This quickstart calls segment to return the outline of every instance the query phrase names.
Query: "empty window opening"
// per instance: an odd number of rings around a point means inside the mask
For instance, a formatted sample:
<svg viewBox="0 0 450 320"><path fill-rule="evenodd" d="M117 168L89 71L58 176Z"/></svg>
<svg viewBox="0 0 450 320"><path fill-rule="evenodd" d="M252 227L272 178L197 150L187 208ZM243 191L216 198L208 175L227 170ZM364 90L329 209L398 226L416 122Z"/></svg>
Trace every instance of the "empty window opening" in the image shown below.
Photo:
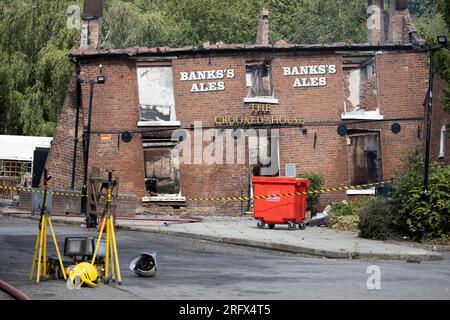
<svg viewBox="0 0 450 320"><path fill-rule="evenodd" d="M149 196L161 196L180 195L180 173L178 161L173 157L171 152L172 148L170 147L160 146L162 147L152 147L144 149L145 173L145 184L148 197Z"/></svg>
<svg viewBox="0 0 450 320"><path fill-rule="evenodd" d="M273 134L269 131L268 135L262 134L258 136L253 136L249 137L249 149L250 162L253 166L252 167L252 172L253 176L280 176L280 162L279 137L277 134Z"/></svg>
<svg viewBox="0 0 450 320"><path fill-rule="evenodd" d="M173 86L173 80L172 67L169 65L140 65L137 69L138 86L139 94L140 116L140 121L145 122L165 122L176 121L175 104Z"/></svg>
<svg viewBox="0 0 450 320"><path fill-rule="evenodd" d="M379 112L378 87L376 69L376 58L373 56L352 56L350 57L344 57L344 72L345 76L344 80L345 88L344 113L342 116L343 119L382 119Z"/></svg>
<svg viewBox="0 0 450 320"><path fill-rule="evenodd" d="M260 62L248 62L246 65L246 75L247 97L272 97L273 93L272 89L271 68L270 61Z"/></svg>

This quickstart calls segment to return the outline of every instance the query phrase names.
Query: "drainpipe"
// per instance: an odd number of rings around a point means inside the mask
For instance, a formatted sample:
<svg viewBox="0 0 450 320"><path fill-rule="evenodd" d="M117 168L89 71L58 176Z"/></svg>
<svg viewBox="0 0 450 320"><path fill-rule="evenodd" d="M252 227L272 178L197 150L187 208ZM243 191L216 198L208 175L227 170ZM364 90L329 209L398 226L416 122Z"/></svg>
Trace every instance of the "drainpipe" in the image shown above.
<svg viewBox="0 0 450 320"><path fill-rule="evenodd" d="M77 154L78 138L79 116L81 108L82 95L81 88L81 84L79 80L80 74L80 65L79 61L76 61L76 83L77 81L76 88L76 107L77 105L75 124L74 144L73 151L72 171L71 188L72 190L75 189L75 178Z"/></svg>

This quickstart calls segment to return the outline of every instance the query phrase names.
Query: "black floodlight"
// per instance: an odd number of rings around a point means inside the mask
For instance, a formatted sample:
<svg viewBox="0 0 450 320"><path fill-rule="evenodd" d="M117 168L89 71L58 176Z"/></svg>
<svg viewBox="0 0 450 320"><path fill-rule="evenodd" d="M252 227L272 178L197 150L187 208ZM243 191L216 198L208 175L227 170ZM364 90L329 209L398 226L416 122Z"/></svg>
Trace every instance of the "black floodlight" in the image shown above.
<svg viewBox="0 0 450 320"><path fill-rule="evenodd" d="M99 66L100 71L100 75L98 76L97 77L97 83L102 84L104 84L106 80L105 76L103 74L103 66L101 63Z"/></svg>
<svg viewBox="0 0 450 320"><path fill-rule="evenodd" d="M447 44L447 37L445 35L441 35L437 37L438 43L443 46L446 46Z"/></svg>
<svg viewBox="0 0 450 320"><path fill-rule="evenodd" d="M86 238L84 237L67 237L65 240L64 251L64 255L67 256L84 256L86 251Z"/></svg>
<svg viewBox="0 0 450 320"><path fill-rule="evenodd" d="M96 239L89 237L68 237L65 239L64 250L64 255L70 257L86 257L92 256L96 243ZM106 242L101 239L97 254L97 257L105 257L106 251Z"/></svg>
<svg viewBox="0 0 450 320"><path fill-rule="evenodd" d="M102 84L104 84L106 80L105 76L101 75L97 76L97 83Z"/></svg>

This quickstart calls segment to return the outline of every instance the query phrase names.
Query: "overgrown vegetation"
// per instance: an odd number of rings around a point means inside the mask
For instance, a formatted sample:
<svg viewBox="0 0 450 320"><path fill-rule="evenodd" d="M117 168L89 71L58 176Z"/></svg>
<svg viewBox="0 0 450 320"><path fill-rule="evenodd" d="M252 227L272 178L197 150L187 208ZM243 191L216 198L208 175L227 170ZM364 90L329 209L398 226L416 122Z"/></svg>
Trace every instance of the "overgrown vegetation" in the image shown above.
<svg viewBox="0 0 450 320"><path fill-rule="evenodd" d="M406 158L406 171L395 180L392 200L377 200L359 209L360 225L360 236L373 239L385 239L405 235L415 240L431 239L446 239L450 232L450 165L432 164L429 171L429 191L425 195L423 189L424 165L423 147L419 147Z"/></svg>
<svg viewBox="0 0 450 320"><path fill-rule="evenodd" d="M450 165L431 164L429 172L429 188L428 195L424 195L423 188L424 164L423 147L419 146L407 159L407 169L394 183L393 205L398 213L398 230L414 239L421 239L424 231L429 238L441 238L446 236L450 230L449 226L450 216Z"/></svg>
<svg viewBox="0 0 450 320"><path fill-rule="evenodd" d="M369 203L365 206L359 209L358 213L359 217L359 222L358 227L360 231L359 234L360 237L378 240L386 240L395 237L398 233L396 222L395 220L396 216L396 210L389 199L378 198L377 199Z"/></svg>
<svg viewBox="0 0 450 320"><path fill-rule="evenodd" d="M437 35L446 35L450 41L450 0L440 0L437 7L436 4L436 0L410 0L409 6L414 18L414 20L420 36L425 40L428 46L431 46L437 44ZM444 96L441 98L444 105L445 110L450 113L450 42L446 48L437 51L435 56L436 62L436 69L440 76L446 81L448 85L444 92Z"/></svg>
<svg viewBox="0 0 450 320"><path fill-rule="evenodd" d="M359 222L358 210L363 207L372 202L376 198L372 197L361 197L350 201L349 202L345 201L334 203L331 205L331 209L329 213L329 223L330 228L338 230L357 230Z"/></svg>
<svg viewBox="0 0 450 320"><path fill-rule="evenodd" d="M274 43L281 39L294 43L349 42L364 42L366 38L366 18L367 0L339 0L333 1L311 0L298 0L294 1L282 0L231 0L227 1L215 0L108 0L106 4L103 31L105 38L104 47L145 46L167 45L171 46L200 45L204 42L243 43L254 43L256 38L256 28L259 17L259 12L262 7L267 7L270 11L270 42Z"/></svg>
<svg viewBox="0 0 450 320"><path fill-rule="evenodd" d="M79 45L79 30L71 30L66 28L66 10L70 4L81 4L81 0L77 1L59 0L61 1L4 0L0 2L0 134L52 135L57 119L60 107L64 99L66 90L72 67L67 55L68 50Z"/></svg>
<svg viewBox="0 0 450 320"><path fill-rule="evenodd" d="M296 177L300 178L304 178L309 180L310 182L310 186L308 187L308 191L313 191L322 189L323 186L325 181L323 176L321 174L317 173L302 173L304 174L300 174ZM320 199L321 193L316 193L312 194L312 193L307 195L307 210L311 210L312 214L316 212L316 206L318 203Z"/></svg>

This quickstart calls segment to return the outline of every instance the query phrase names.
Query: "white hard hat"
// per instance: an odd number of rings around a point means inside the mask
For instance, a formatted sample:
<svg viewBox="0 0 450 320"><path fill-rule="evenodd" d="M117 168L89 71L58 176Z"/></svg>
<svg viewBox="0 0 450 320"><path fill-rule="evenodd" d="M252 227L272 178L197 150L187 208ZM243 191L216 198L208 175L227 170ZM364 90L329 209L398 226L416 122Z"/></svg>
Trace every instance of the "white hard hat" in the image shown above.
<svg viewBox="0 0 450 320"><path fill-rule="evenodd" d="M136 258L131 262L129 266L130 270L135 272L137 275L145 277L155 276L157 269L156 253L154 252L143 252L140 256Z"/></svg>

